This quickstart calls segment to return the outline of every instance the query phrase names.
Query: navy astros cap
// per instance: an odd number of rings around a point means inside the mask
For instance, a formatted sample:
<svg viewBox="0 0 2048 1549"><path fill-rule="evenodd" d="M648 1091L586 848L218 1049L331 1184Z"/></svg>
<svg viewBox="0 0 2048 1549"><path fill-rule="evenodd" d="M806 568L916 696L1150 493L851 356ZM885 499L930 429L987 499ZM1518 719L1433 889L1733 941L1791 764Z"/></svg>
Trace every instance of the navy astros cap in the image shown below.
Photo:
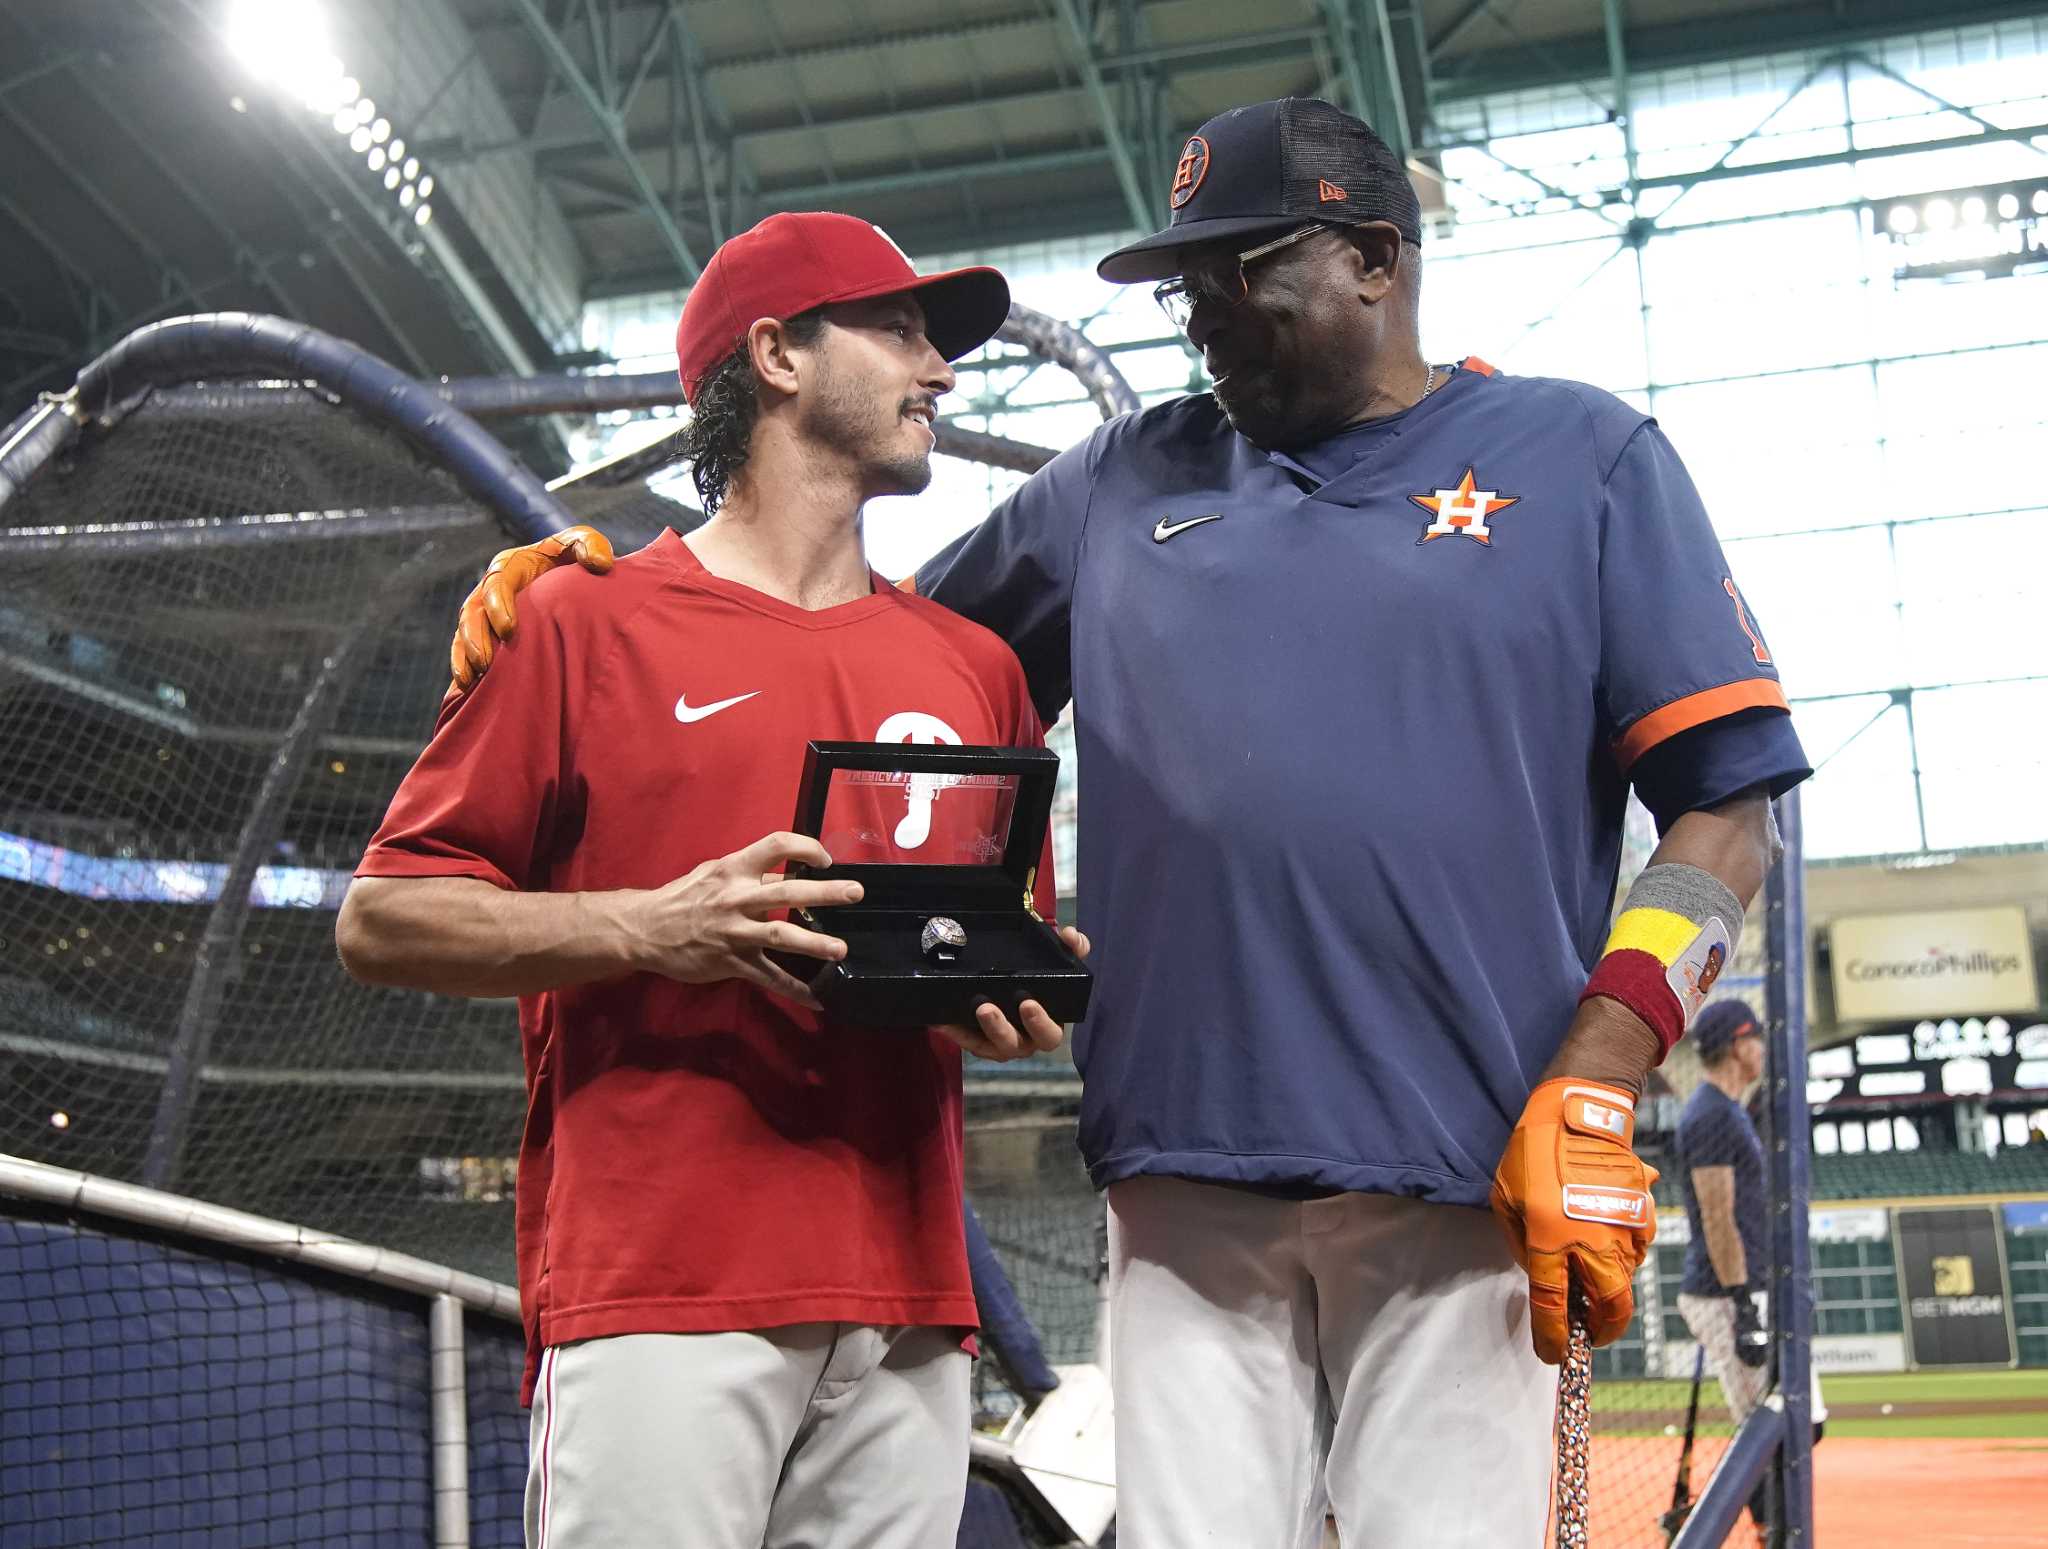
<svg viewBox="0 0 2048 1549"><path fill-rule="evenodd" d="M1755 1011L1744 1001L1735 997L1711 1003L1699 1013L1691 1031L1691 1037L1697 1054L1703 1059L1713 1059L1741 1036L1762 1033Z"/></svg>
<svg viewBox="0 0 2048 1549"><path fill-rule="evenodd" d="M1118 284L1168 279L1181 272L1179 250L1225 238L1253 241L1261 234L1277 235L1310 222L1353 225L1389 221L1408 242L1421 243L1421 205L1401 161L1368 124L1320 98L1285 98L1232 109L1209 120L1183 145L1169 193L1171 220L1167 229L1119 249L1097 264L1100 278Z"/></svg>

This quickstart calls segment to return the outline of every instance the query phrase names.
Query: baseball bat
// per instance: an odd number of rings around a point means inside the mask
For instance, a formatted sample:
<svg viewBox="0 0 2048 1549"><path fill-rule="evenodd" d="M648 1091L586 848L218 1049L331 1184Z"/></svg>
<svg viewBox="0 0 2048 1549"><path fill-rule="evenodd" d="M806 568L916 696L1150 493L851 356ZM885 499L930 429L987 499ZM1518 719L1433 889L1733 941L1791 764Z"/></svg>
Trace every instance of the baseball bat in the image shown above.
<svg viewBox="0 0 2048 1549"><path fill-rule="evenodd" d="M1675 1478L1671 1507L1659 1518L1659 1525L1665 1534L1666 1549L1676 1538L1688 1518L1692 1503L1690 1496L1690 1469L1695 1438L1698 1408L1703 1376L1704 1346L1697 1346L1684 1439Z"/></svg>

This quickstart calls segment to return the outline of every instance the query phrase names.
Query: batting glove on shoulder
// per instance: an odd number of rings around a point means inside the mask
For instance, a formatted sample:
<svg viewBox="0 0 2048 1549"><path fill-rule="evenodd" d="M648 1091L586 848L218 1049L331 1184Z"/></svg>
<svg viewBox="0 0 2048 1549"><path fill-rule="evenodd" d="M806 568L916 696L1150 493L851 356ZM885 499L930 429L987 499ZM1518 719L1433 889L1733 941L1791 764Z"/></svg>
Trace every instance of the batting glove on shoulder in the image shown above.
<svg viewBox="0 0 2048 1549"><path fill-rule="evenodd" d="M1558 1078L1540 1084L1531 1094L1495 1174L1489 1203L1530 1283L1532 1339L1538 1357L1549 1364L1561 1364L1566 1354L1568 1297L1574 1279L1587 1297L1590 1337L1596 1347L1612 1342L1624 1332L1633 1314L1633 1278L1655 1236L1655 1219L1650 1190L1658 1174L1632 1153L1634 1099L1627 1091L1578 1078Z"/></svg>
<svg viewBox="0 0 2048 1549"><path fill-rule="evenodd" d="M497 640L513 635L517 620L515 596L556 565L572 560L597 575L608 572L615 560L611 543L600 531L585 525L571 526L537 542L500 551L462 604L457 631L449 649L452 680L449 696L464 693L490 665Z"/></svg>

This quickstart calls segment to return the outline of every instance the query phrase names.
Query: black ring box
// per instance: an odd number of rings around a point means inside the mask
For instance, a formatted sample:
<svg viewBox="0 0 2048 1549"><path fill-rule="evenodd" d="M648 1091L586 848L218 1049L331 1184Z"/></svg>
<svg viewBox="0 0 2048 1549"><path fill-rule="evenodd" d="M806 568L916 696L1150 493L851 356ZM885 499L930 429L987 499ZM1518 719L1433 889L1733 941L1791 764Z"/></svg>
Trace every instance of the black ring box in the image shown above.
<svg viewBox="0 0 2048 1549"><path fill-rule="evenodd" d="M826 869L791 863L789 878L858 880L865 890L861 902L796 912L795 923L844 940L849 952L836 963L781 950L768 953L772 961L808 985L832 1019L855 1025L886 1027L973 1024L975 1007L989 1000L1017 1024L1022 1001L1037 1000L1056 1021L1077 1021L1086 1011L1093 977L1035 909L1032 895L1048 826L1059 756L1044 748L814 741L808 744L792 831L822 839L835 777L864 777L884 786L922 776L939 789L982 784L1015 792L999 860L963 863L839 861ZM923 926L934 916L950 917L965 927L967 943L951 963L928 960L919 946Z"/></svg>

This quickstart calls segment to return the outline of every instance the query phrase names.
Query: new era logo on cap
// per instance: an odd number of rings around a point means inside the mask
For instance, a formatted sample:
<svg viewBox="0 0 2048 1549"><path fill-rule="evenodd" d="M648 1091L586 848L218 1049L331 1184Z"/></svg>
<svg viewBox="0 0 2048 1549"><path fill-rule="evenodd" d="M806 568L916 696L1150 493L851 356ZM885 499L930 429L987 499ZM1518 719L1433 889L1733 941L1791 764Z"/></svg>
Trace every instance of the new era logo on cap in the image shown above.
<svg viewBox="0 0 2048 1549"><path fill-rule="evenodd" d="M1318 190L1319 200L1324 203L1345 201L1349 198L1345 189L1332 183L1325 179L1319 179Z"/></svg>

